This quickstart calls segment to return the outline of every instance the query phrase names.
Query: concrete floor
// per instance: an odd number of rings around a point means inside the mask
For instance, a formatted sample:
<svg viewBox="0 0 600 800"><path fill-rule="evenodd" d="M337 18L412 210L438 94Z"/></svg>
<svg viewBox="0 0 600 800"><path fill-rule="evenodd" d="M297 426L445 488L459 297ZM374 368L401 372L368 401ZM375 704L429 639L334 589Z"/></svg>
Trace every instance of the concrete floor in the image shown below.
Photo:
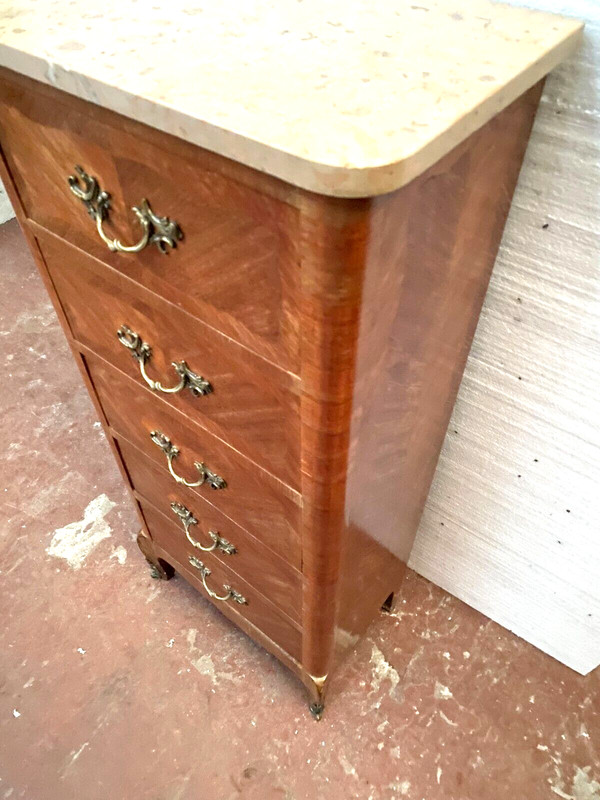
<svg viewBox="0 0 600 800"><path fill-rule="evenodd" d="M153 580L134 542L138 521L64 338L15 221L0 227L0 407L2 411L0 481L1 510L0 544L0 799L53 800L288 800L441 800L600 800L600 673L580 677L412 572L405 582L399 613L378 619L332 682L324 719L318 724L308 716L303 688L287 671L228 622L179 578L165 584Z"/></svg>

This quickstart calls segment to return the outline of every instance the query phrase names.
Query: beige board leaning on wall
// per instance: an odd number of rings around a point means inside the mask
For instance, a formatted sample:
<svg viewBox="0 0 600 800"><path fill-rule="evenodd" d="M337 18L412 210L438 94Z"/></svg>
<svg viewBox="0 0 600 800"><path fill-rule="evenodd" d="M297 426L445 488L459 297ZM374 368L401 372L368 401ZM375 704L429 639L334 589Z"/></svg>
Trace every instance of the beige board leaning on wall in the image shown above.
<svg viewBox="0 0 600 800"><path fill-rule="evenodd" d="M3 185L0 180L0 224L1 224L14 217L14 212Z"/></svg>
<svg viewBox="0 0 600 800"><path fill-rule="evenodd" d="M549 76L453 416L410 562L414 569L570 667L585 674L600 664L600 61L600 4L592 0L556 3L551 0L535 0L521 4L585 19L584 43L577 55Z"/></svg>

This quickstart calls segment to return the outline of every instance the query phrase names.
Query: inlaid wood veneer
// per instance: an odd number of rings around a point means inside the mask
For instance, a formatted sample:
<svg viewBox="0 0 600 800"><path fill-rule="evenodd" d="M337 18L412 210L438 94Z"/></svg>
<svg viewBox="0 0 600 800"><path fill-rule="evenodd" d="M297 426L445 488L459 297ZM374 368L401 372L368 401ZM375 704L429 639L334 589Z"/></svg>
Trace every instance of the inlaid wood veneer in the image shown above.
<svg viewBox="0 0 600 800"><path fill-rule="evenodd" d="M276 88L267 80L272 133L264 126L260 141L251 135L262 96L240 116L240 134L226 125L215 134L219 112L207 101L207 119L199 119L193 92L180 99L179 110L146 92L137 115L95 60L86 74L77 63L56 78L63 88L50 87L33 54L36 46L26 35L16 71L0 68L0 171L140 516L139 546L160 579L176 570L236 624L294 671L309 689L312 715L321 718L326 688L338 663L382 608L389 610L398 591L438 458L499 244L546 74L574 45L580 27L571 21L470 0L460 30L488 37L490 51L470 33L461 40L474 59L479 83L468 85L464 63L455 66L459 88L451 81L456 50L445 54L446 75L432 46L442 40L428 21L415 29L431 85L397 66L403 50L394 33L387 34L389 63L372 70L372 101L404 74L408 120L399 108L386 129L361 130L345 76L332 67L341 105L325 115L344 133L330 163L318 158L313 134L321 120L301 120L298 135L278 127ZM396 0L398 15L416 26L414 11ZM375 23L393 11L392 4L376 12L370 36L378 41ZM516 29L512 48L504 27L510 18ZM0 64L13 46L0 38ZM336 136L322 132L328 148L336 148ZM291 115L287 88L280 107ZM197 145L203 135L214 153ZM328 44L340 47L336 31Z"/></svg>

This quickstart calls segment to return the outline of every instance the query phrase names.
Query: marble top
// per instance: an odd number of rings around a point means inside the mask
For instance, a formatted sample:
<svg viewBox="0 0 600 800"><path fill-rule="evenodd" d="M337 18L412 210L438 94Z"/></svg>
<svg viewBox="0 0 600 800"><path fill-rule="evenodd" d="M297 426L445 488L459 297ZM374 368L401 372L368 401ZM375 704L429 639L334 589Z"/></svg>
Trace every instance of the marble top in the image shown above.
<svg viewBox="0 0 600 800"><path fill-rule="evenodd" d="M583 26L576 20L480 0L283 0L104 0L100 5L85 0L0 0L0 64L30 77L318 193L344 197L376 195L397 189L417 176L564 60L575 49Z"/></svg>

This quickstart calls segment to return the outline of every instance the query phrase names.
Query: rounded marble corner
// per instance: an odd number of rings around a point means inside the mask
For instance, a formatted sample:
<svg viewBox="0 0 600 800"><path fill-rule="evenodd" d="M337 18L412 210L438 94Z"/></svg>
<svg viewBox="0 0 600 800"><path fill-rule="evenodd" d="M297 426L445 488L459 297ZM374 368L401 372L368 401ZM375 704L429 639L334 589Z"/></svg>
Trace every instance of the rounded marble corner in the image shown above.
<svg viewBox="0 0 600 800"><path fill-rule="evenodd" d="M357 40L353 29L310 20L312 36L304 36L307 20L295 18L296 6L291 9L289 29L272 29L258 17L232 38L230 18L219 6L208 12L218 34L208 40L186 17L176 51L162 65L158 78L154 66L156 25L151 15L138 20L135 4L126 0L120 5L121 20L129 24L135 18L140 29L140 46L133 51L127 42L111 42L105 53L94 37L87 34L81 13L85 0L76 0L59 12L48 0L23 0L23 26L18 34L0 18L0 65L313 193L340 198L359 198L388 194L408 184L548 74L577 48L584 25L574 19L480 0L473 0L458 12L449 0L434 4L426 21L419 6L384 6L371 29ZM283 57L287 58L293 92L277 73ZM338 10L340 19L355 16L360 23L363 10L352 6ZM258 54L250 69L244 60L242 43ZM464 44L460 51L443 49L450 35ZM40 6L47 5L54 27L48 28ZM306 70L306 60L316 47L319 58ZM318 1L311 0L303 6L305 15ZM207 88L198 89L198 75L202 75ZM290 52L289 37L296 43ZM85 42L94 40L93 51ZM403 35L409 25L409 40Z"/></svg>

